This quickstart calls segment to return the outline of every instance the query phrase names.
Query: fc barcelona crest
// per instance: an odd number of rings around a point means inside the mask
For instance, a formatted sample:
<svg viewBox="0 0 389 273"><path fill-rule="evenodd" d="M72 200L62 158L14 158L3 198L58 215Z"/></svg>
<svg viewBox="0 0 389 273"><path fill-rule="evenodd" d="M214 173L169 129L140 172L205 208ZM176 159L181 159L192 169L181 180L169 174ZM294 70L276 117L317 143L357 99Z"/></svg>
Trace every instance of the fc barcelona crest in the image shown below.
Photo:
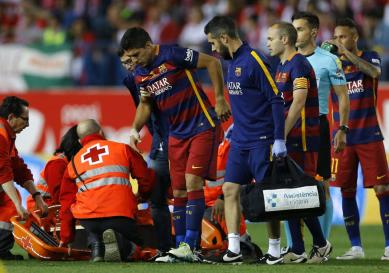
<svg viewBox="0 0 389 273"><path fill-rule="evenodd" d="M159 69L160 74L168 72L167 71L167 67L163 64L158 67Z"/></svg>
<svg viewBox="0 0 389 273"><path fill-rule="evenodd" d="M235 70L235 75L238 77L242 76L241 75L241 67L236 67Z"/></svg>

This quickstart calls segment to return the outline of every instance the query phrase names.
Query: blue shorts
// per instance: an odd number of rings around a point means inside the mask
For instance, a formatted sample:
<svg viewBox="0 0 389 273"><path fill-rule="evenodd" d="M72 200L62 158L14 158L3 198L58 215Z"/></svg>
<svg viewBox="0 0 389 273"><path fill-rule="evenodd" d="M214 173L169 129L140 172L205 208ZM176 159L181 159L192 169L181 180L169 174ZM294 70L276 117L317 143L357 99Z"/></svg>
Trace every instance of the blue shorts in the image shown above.
<svg viewBox="0 0 389 273"><path fill-rule="evenodd" d="M251 183L253 178L254 178L256 182L261 182L264 177L269 165L270 159L271 147L271 143L259 143L256 147L249 149L242 150L236 147L232 144L231 145L226 167L226 172L224 182L230 182L240 184L242 185Z"/></svg>

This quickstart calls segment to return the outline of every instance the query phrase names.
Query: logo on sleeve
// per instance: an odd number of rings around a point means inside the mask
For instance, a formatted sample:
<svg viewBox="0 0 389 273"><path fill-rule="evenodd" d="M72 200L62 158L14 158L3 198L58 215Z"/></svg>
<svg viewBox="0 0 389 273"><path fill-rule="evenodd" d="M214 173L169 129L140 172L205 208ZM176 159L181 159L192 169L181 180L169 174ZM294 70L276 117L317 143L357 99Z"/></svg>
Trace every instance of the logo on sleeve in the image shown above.
<svg viewBox="0 0 389 273"><path fill-rule="evenodd" d="M373 63L380 65L380 60L376 58L372 58L371 61Z"/></svg>
<svg viewBox="0 0 389 273"><path fill-rule="evenodd" d="M193 58L193 50L191 49L187 49L186 52L186 58L184 60L188 62L192 62Z"/></svg>
<svg viewBox="0 0 389 273"><path fill-rule="evenodd" d="M107 145L103 146L99 146L101 145L98 143L94 145L90 147L89 147L85 153L81 155L81 162L83 163L87 162L89 165L93 165L98 164L103 162L103 156L109 155L109 150Z"/></svg>

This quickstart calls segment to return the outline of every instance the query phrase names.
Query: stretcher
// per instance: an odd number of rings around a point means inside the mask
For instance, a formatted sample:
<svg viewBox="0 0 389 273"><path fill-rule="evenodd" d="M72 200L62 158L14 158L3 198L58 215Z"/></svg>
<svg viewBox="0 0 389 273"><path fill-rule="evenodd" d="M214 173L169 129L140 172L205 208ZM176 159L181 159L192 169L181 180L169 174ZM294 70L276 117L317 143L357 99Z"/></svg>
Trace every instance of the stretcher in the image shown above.
<svg viewBox="0 0 389 273"><path fill-rule="evenodd" d="M38 211L32 212L27 220L21 220L19 216L15 216L10 219L14 227L13 233L16 243L25 250L34 258L42 260L90 260L91 251L87 249L78 249L67 247L59 247L59 239L58 232L60 228L59 217L59 211L60 205L54 205L49 207L48 215L45 217L41 217Z"/></svg>

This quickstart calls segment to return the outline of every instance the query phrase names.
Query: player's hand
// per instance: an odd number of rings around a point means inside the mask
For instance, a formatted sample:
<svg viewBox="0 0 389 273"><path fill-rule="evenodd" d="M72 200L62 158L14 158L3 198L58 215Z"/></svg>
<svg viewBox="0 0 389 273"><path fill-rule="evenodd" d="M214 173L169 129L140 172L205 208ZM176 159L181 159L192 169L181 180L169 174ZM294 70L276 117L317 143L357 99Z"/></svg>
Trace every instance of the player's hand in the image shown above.
<svg viewBox="0 0 389 273"><path fill-rule="evenodd" d="M143 97L151 97L151 94L145 87L141 86L139 92L140 90L140 95Z"/></svg>
<svg viewBox="0 0 389 273"><path fill-rule="evenodd" d="M48 212L48 206L44 201L41 195L37 195L35 199L36 208L40 210L41 212L42 217L43 217L47 216Z"/></svg>
<svg viewBox="0 0 389 273"><path fill-rule="evenodd" d="M218 198L215 202L212 208L211 217L213 219L220 222L220 221L224 220L224 201Z"/></svg>
<svg viewBox="0 0 389 273"><path fill-rule="evenodd" d="M231 115L231 110L229 105L224 97L221 98L216 100L215 108L215 112L216 112L218 118L223 122L227 121Z"/></svg>
<svg viewBox="0 0 389 273"><path fill-rule="evenodd" d="M335 135L334 140L334 151L337 153L343 151L346 145L346 133L339 129Z"/></svg>
<svg viewBox="0 0 389 273"><path fill-rule="evenodd" d="M130 131L130 135L129 146L139 153L141 153L137 146L141 141L140 135L136 129L132 128Z"/></svg>
<svg viewBox="0 0 389 273"><path fill-rule="evenodd" d="M19 204L15 206L18 214L20 216L21 220L26 220L29 216L29 212L20 204Z"/></svg>
<svg viewBox="0 0 389 273"><path fill-rule="evenodd" d="M338 50L338 52L337 50L338 55L344 55L345 51L347 50L344 45L339 42L338 40L332 39L330 40L328 40L322 43L324 43L328 42L326 43L335 44L333 45L337 46Z"/></svg>

